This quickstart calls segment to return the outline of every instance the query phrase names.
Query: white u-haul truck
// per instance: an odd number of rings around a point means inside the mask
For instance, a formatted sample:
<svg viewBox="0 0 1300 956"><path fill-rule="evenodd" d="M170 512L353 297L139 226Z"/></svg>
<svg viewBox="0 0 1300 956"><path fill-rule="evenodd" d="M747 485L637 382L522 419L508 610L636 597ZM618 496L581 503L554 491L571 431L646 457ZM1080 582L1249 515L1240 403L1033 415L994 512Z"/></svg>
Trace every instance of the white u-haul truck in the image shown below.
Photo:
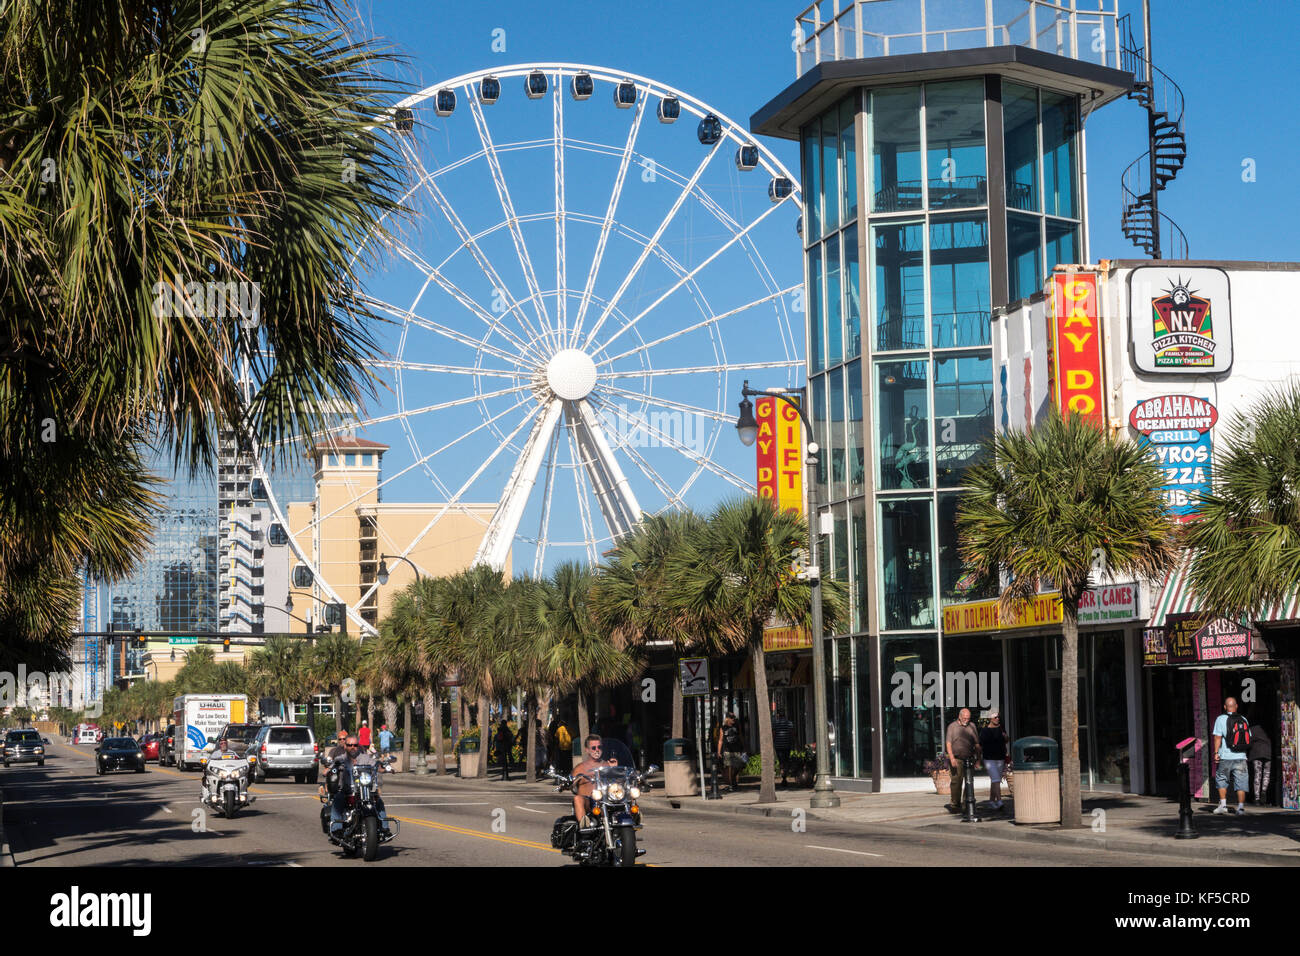
<svg viewBox="0 0 1300 956"><path fill-rule="evenodd" d="M175 726L175 765L179 769L199 768L206 744L216 740L226 723L243 723L247 721L248 701L245 695L211 694L189 694L176 697L173 704L173 722Z"/></svg>

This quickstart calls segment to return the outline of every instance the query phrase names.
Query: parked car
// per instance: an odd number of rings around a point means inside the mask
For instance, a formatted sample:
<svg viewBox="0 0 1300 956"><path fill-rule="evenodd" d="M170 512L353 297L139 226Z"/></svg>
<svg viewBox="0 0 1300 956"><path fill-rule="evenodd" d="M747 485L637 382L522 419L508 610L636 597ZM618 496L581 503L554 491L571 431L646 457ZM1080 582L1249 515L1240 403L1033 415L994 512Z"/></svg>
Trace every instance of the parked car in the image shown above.
<svg viewBox="0 0 1300 956"><path fill-rule="evenodd" d="M254 775L259 782L273 776L291 776L299 783L305 782L316 783L319 775L319 749L311 729L302 725L261 725L248 751L248 756L253 758Z"/></svg>
<svg viewBox="0 0 1300 956"><path fill-rule="evenodd" d="M159 766L175 765L175 742L176 724L168 724L164 731L159 742Z"/></svg>
<svg viewBox="0 0 1300 956"><path fill-rule="evenodd" d="M1 745L3 764L7 769L12 763L34 762L43 767L45 755L44 745L46 742L34 728L8 730Z"/></svg>
<svg viewBox="0 0 1300 956"><path fill-rule="evenodd" d="M111 737L103 740L96 748L96 774L103 774L112 770L130 769L136 772L145 772L147 768L144 753L137 741L130 737Z"/></svg>
<svg viewBox="0 0 1300 956"><path fill-rule="evenodd" d="M242 756L246 755L252 743L262 728L262 724L244 723L227 723L222 729L216 739L218 742L223 739L227 740L230 751Z"/></svg>
<svg viewBox="0 0 1300 956"><path fill-rule="evenodd" d="M140 741L140 746L144 753L146 761L150 760L159 761L160 744L164 735L157 733L152 733L143 736Z"/></svg>

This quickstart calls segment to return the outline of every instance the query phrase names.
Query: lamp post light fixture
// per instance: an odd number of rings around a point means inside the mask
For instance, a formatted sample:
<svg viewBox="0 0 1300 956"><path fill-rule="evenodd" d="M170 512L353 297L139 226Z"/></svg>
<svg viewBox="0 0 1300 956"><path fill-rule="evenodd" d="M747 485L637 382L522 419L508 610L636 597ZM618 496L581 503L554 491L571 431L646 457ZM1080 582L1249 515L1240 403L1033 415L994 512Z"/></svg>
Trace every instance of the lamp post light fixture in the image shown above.
<svg viewBox="0 0 1300 956"><path fill-rule="evenodd" d="M386 560L390 558L397 560L403 561L410 565L414 573L417 583L422 579L418 568L410 559L403 556L399 556L380 554L380 562L376 574L376 579L381 586L386 586L389 580L390 575L386 565Z"/></svg>
<svg viewBox="0 0 1300 956"><path fill-rule="evenodd" d="M811 601L814 697L815 701L816 777L810 807L818 809L838 807L841 801L834 791L830 775L824 669L824 651L822 619L822 593L820 575L819 520L816 472L820 447L813 439L815 434L806 411L807 387L792 390L776 388L764 390L751 389L747 379L743 385L739 416L736 425L740 441L747 447L752 447L757 440L758 426L749 397L771 397L786 402L798 412L809 440L806 445L808 474L806 485L808 492L809 565L802 575L811 587Z"/></svg>

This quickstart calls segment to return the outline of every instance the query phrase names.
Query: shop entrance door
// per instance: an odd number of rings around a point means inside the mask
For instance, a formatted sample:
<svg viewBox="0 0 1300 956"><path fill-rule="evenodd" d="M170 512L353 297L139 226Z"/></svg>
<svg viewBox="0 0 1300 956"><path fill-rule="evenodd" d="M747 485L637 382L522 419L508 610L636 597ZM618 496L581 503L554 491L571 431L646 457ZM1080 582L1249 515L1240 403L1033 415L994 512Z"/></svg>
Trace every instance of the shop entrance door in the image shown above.
<svg viewBox="0 0 1300 956"><path fill-rule="evenodd" d="M1127 704L1123 632L1082 633L1079 637L1078 683L1078 703L1080 784L1083 790L1124 790L1130 781L1127 717ZM1063 752L1066 745L1061 732L1061 672L1062 640L1048 639L1046 676L1048 695L1048 736L1060 742Z"/></svg>

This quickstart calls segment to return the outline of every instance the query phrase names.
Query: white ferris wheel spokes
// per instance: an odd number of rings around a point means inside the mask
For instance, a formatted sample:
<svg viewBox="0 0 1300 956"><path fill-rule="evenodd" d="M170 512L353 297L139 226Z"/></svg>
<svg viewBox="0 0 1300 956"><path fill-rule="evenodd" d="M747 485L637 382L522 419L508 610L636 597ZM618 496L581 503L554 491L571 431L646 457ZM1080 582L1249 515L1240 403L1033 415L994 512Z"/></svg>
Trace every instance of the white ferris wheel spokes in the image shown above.
<svg viewBox="0 0 1300 956"><path fill-rule="evenodd" d="M385 552L406 557L451 513L471 514L484 523L482 502L494 502L474 561L542 570L566 551L592 562L646 513L688 507L695 496L747 490L736 451L718 438L735 417L728 407L741 378L758 371L787 386L800 384L803 371L803 323L789 314L803 279L800 250L790 228L801 210L792 175L737 124L691 96L646 78L586 65L546 64L467 74L426 89L397 105L415 121L395 137L413 175L405 203L417 212L417 229L375 250L385 265L366 285L370 306L391 318L397 337L375 371L388 380L394 404L330 430L404 437L411 458L396 462L392 444L380 486L420 500L406 483L422 472L439 500L415 540L380 543ZM332 515L315 515L306 528L289 528L290 538L307 537ZM330 513L342 513L376 489L370 485Z"/></svg>

